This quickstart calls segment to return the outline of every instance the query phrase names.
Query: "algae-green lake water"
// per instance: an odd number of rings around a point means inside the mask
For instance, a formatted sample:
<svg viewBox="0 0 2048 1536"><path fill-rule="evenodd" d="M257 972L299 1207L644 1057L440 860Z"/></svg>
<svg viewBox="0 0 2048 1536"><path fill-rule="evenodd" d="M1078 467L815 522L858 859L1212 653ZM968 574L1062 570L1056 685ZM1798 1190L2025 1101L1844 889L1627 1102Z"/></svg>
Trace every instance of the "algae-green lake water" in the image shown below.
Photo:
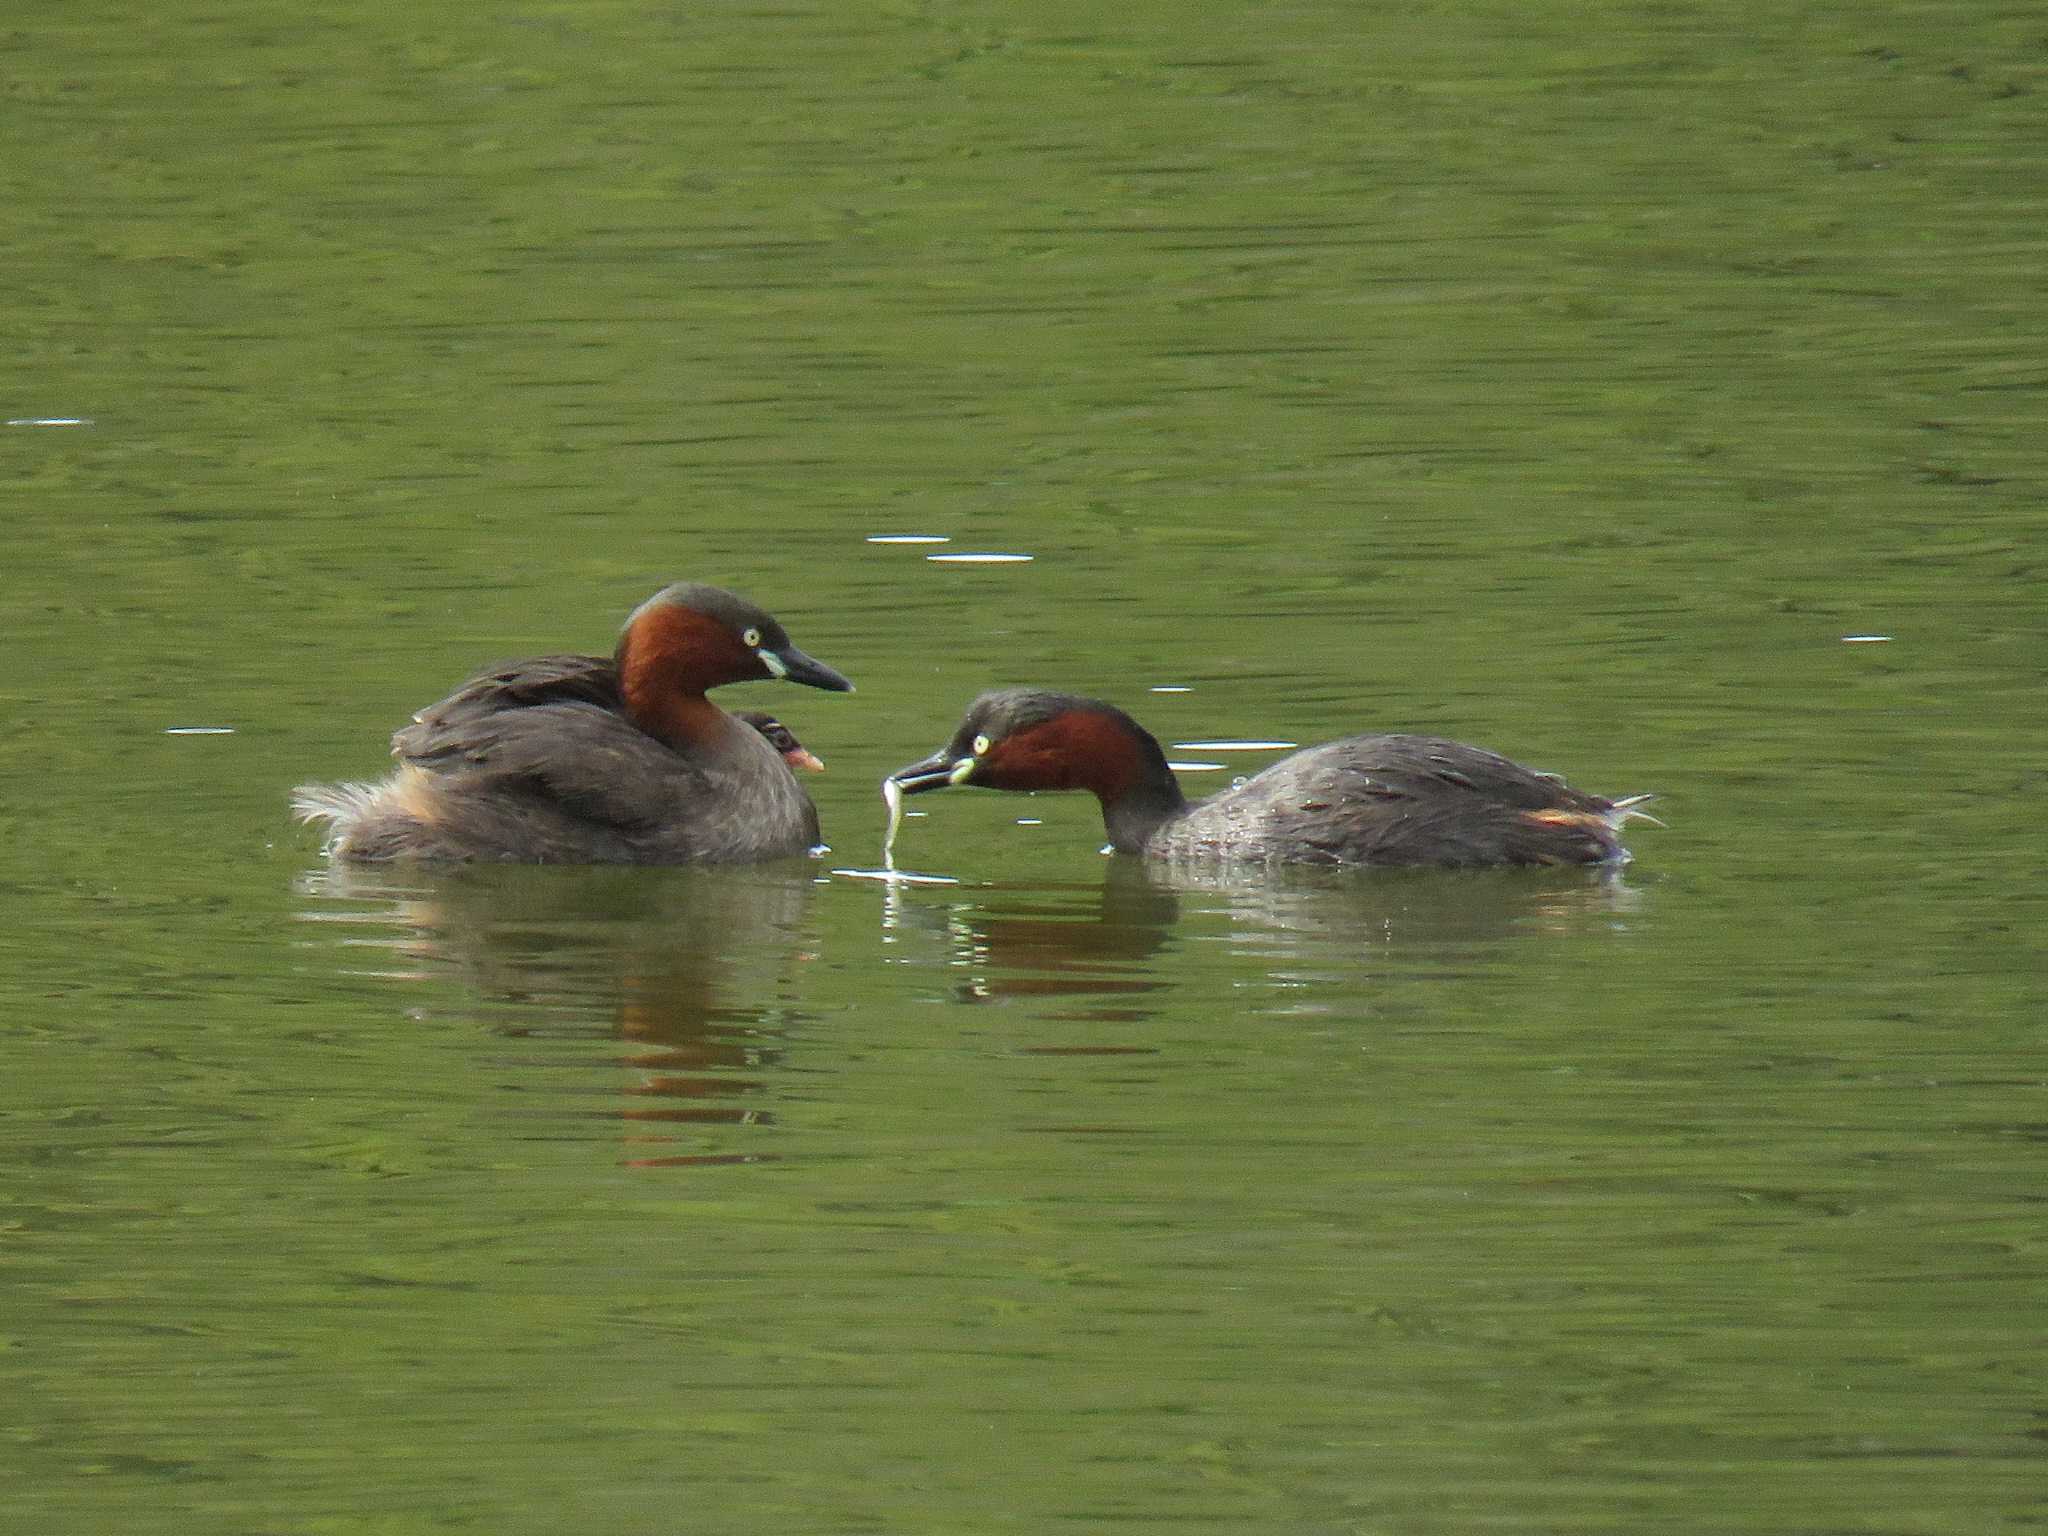
<svg viewBox="0 0 2048 1536"><path fill-rule="evenodd" d="M1937 1536L2037 1530L2046 1518L2048 732L2042 550L2048 547L2048 18L2018 5L957 3L160 6L28 4L2 27L7 665L0 782L0 1526L39 1533L1116 1532ZM812 787L831 853L747 870L333 869L285 806L294 783L381 773L389 732L480 664L609 645L633 605L678 578L744 591L860 691L741 686L725 702L776 710L830 765ZM881 774L940 745L976 691L1032 683L1113 698L1171 744L1419 729L1484 744L1601 792L1659 795L1626 871L1173 881L1106 857L1090 801L957 792L916 801L897 858L957 885L879 884ZM1279 755L1175 750L1204 792Z"/></svg>

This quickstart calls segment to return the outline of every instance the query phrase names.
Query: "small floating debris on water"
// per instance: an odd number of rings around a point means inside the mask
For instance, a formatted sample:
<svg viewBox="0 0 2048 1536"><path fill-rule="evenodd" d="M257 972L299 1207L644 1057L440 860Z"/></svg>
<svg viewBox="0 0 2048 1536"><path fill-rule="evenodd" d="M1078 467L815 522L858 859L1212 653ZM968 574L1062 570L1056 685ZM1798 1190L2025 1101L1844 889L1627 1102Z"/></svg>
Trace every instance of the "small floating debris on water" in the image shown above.
<svg viewBox="0 0 2048 1536"><path fill-rule="evenodd" d="M1849 644L1871 644L1889 642L1893 637L1889 635L1879 634L1861 634L1857 635L1849 635L1841 637L1842 643Z"/></svg>
<svg viewBox="0 0 2048 1536"><path fill-rule="evenodd" d="M1296 747L1298 743L1286 740L1241 739L1187 741L1171 743L1175 750L1219 752L1244 752L1289 749Z"/></svg>
<svg viewBox="0 0 2048 1536"><path fill-rule="evenodd" d="M1026 554L1010 553L977 552L973 553L948 553L926 555L927 561L938 563L969 564L999 564L1032 562L1036 557Z"/></svg>
<svg viewBox="0 0 2048 1536"><path fill-rule="evenodd" d="M879 870L833 869L832 874L851 878L876 880L895 884L958 885L960 881L953 877L926 875L896 870L892 848L904 816L902 787L893 779L884 779L881 791L889 812L883 848L883 868Z"/></svg>
<svg viewBox="0 0 2048 1536"><path fill-rule="evenodd" d="M218 726L180 726L163 729L163 734L177 736L215 736L235 734L235 728Z"/></svg>
<svg viewBox="0 0 2048 1536"><path fill-rule="evenodd" d="M919 534L885 534L867 536L864 541L872 544L897 545L941 544L950 542L949 536L942 536Z"/></svg>
<svg viewBox="0 0 2048 1536"><path fill-rule="evenodd" d="M6 425L12 427L80 427L94 425L93 418L76 418L50 417L48 418L16 418L7 420Z"/></svg>

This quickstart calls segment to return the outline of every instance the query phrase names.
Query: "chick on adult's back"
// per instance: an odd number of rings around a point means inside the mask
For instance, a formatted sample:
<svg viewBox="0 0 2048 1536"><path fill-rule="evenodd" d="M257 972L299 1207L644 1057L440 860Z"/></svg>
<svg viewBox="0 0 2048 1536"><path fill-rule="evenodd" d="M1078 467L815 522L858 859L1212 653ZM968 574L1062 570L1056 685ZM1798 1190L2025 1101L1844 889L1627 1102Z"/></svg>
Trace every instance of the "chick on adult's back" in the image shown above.
<svg viewBox="0 0 2048 1536"><path fill-rule="evenodd" d="M816 811L775 745L704 696L713 686L775 677L832 691L852 691L845 676L800 651L768 612L721 588L682 582L656 593L629 616L613 656L551 655L488 668L418 715L391 738L400 766L379 784L302 785L292 800L300 819L332 824L331 851L358 860L425 859L563 863L745 862L802 853L820 840Z"/></svg>

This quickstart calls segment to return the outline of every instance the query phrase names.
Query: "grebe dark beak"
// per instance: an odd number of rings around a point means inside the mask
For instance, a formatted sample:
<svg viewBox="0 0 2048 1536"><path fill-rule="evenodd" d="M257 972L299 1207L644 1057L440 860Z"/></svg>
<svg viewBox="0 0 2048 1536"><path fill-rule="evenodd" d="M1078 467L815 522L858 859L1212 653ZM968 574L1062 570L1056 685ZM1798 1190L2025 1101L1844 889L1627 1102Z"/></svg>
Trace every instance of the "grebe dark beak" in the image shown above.
<svg viewBox="0 0 2048 1536"><path fill-rule="evenodd" d="M977 760L972 757L957 758L944 750L928 758L895 771L887 777L907 796L967 782Z"/></svg>
<svg viewBox="0 0 2048 1536"><path fill-rule="evenodd" d="M855 685L842 674L790 644L778 650L760 649L756 653L768 670L778 678L830 691L853 693Z"/></svg>

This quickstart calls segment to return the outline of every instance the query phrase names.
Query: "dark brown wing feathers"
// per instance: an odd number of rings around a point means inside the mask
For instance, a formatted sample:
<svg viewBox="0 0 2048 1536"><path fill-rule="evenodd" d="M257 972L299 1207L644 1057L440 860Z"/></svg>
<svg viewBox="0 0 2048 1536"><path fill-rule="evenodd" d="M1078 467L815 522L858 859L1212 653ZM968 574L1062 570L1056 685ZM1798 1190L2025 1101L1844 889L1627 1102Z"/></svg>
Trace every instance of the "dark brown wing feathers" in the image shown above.
<svg viewBox="0 0 2048 1536"><path fill-rule="evenodd" d="M468 757L475 738L491 736L493 724L508 712L555 703L580 703L615 713L622 707L617 670L610 658L563 654L506 663L481 670L445 698L416 712L411 723L392 737L392 755L428 768L448 757Z"/></svg>
<svg viewBox="0 0 2048 1536"><path fill-rule="evenodd" d="M523 792L548 801L572 815L630 832L656 827L673 816L679 788L701 787L702 775L683 758L633 725L621 711L617 672L610 659L559 654L483 670L443 700L422 710L392 738L394 756L443 777L461 777L466 788L516 796Z"/></svg>

